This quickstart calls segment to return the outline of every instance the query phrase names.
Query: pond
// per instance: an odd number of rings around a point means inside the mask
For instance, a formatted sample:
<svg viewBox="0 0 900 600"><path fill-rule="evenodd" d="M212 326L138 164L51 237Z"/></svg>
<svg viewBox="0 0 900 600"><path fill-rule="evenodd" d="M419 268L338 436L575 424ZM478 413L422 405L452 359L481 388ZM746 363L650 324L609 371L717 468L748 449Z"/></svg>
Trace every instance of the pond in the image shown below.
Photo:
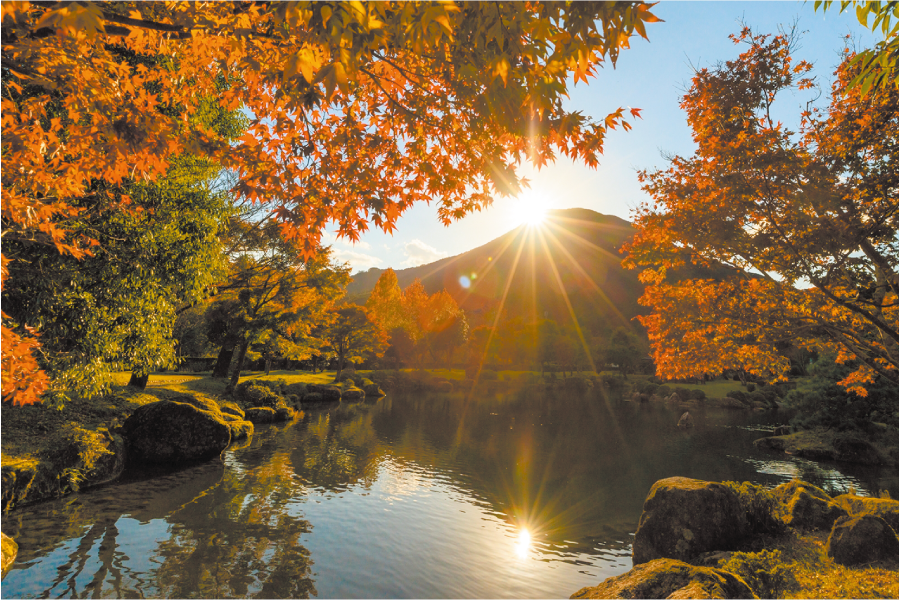
<svg viewBox="0 0 900 600"><path fill-rule="evenodd" d="M773 486L797 476L835 493L853 486L865 494L888 488L897 497L896 471L828 464L757 451L751 442L785 419L784 414L694 409L695 428L681 431L675 425L682 410L670 406L573 397L520 394L473 399L450 395L399 395L305 412L304 418L279 426L259 426L251 442L227 450L222 458L170 474L132 474L130 479L58 500L20 509L3 518L2 529L19 543L18 561L2 583L3 597L420 597L566 597L582 587L631 569L631 541L649 488L657 479L677 475L710 480L746 480Z"/></svg>

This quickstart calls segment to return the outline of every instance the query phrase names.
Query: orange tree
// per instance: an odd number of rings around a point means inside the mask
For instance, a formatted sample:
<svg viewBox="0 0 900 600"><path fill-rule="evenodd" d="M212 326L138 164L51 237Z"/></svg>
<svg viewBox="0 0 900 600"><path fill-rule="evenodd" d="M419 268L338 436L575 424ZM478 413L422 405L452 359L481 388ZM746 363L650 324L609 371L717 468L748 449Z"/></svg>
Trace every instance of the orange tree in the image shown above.
<svg viewBox="0 0 900 600"><path fill-rule="evenodd" d="M520 187L515 165L526 159L540 166L560 153L596 166L606 132L617 126L628 127L622 108L599 121L562 109L569 79L586 82L605 59L614 62L633 34L646 37L645 24L657 20L643 2L552 3L322 2L62 2L55 4L8 1L2 4L3 236L37 240L77 257L88 253L92 239L67 227L93 179L116 185L132 180L151 181L164 174L171 160L185 152L208 157L239 176L233 193L250 200L270 203L286 237L296 238L310 256L316 251L324 223L336 221L342 235L354 239L371 223L389 232L400 214L416 201L434 201L444 222L489 204L494 193L512 193ZM35 377L27 322L3 329L3 394L17 388L19 401L35 401L43 383ZM227 110L242 109L251 121L244 137L228 143L199 115L213 96Z"/></svg>
<svg viewBox="0 0 900 600"><path fill-rule="evenodd" d="M749 46L736 60L698 71L682 103L698 147L693 157L674 156L668 169L640 174L644 189L654 200L638 209L635 222L637 231L626 263L646 267L641 276L647 285L642 301L653 313L640 319L648 330L659 374L668 377L689 377L733 367L775 380L790 368L786 352L795 346L834 356L854 369L839 383L861 396L878 375L896 384L898 377L898 239L898 110L895 91L876 85L867 91L849 84L855 74L851 55L838 67L828 110L809 110L802 115L801 131L796 135L772 119L770 110L778 92L811 85L804 77L810 65L792 62L790 38L754 35L747 29L733 39ZM703 270L725 274L717 278L686 276Z"/></svg>

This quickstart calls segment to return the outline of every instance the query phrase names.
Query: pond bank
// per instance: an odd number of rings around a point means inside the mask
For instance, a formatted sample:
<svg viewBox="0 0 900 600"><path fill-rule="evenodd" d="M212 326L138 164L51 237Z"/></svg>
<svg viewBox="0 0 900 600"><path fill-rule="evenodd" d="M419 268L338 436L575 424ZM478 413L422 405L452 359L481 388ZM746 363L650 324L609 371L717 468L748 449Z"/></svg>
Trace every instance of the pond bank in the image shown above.
<svg viewBox="0 0 900 600"><path fill-rule="evenodd" d="M897 597L898 501L845 494L833 499L818 487L796 480L769 490L747 483L717 483L677 477L658 481L648 495L633 543L633 570L573 593L572 598L698 597L715 598L778 597L818 598Z"/></svg>

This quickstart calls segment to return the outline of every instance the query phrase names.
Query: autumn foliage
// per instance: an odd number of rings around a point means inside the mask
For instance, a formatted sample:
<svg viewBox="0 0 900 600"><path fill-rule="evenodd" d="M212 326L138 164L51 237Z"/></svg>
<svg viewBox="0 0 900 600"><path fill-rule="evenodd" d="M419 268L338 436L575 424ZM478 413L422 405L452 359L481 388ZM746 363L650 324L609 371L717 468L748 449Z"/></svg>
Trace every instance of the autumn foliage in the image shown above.
<svg viewBox="0 0 900 600"><path fill-rule="evenodd" d="M389 232L400 214L415 202L434 201L445 222L489 204L494 193L514 193L520 186L515 166L527 159L540 166L560 154L596 166L608 130L627 125L622 108L599 122L561 108L569 77L585 82L605 59L614 61L633 33L646 37L645 24L656 21L647 3L610 3L252 2L63 2L56 4L9 1L2 4L3 237L51 246L75 257L88 255L96 241L67 227L94 180L114 186L163 177L175 157L190 154L205 157L236 174L235 197L269 204L286 237L296 239L311 257L319 244L321 227L331 220L352 240L371 223ZM242 110L250 117L247 131L236 143L223 138L204 115L213 100L227 111ZM8 393L6 373L20 372L34 338L20 337L3 321L4 397ZM39 385L21 384L18 402L34 402ZM130 210L127 194L115 209Z"/></svg>
<svg viewBox="0 0 900 600"><path fill-rule="evenodd" d="M646 267L641 276L648 285L642 300L653 312L640 320L648 329L659 374L678 378L739 368L772 380L786 375L792 348L837 355L837 361L855 366L841 384L860 395L866 395L865 386L879 376L898 382L898 187L898 109L895 89L849 85L855 74L851 55L846 57L836 73L828 109L803 112L800 132L794 133L772 117L771 107L780 93L813 84L805 76L811 65L792 61L790 36L759 36L746 29L733 40L748 47L736 60L698 71L682 103L698 149L692 157L672 157L669 169L640 173L644 190L653 197L653 204L642 206L636 214L637 235L628 250L630 266Z"/></svg>

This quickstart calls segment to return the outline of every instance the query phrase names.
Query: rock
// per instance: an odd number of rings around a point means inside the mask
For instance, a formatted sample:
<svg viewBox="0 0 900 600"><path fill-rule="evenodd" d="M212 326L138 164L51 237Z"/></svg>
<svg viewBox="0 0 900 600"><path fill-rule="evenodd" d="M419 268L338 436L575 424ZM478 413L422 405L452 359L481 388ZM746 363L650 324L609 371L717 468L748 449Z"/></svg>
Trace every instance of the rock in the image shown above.
<svg viewBox="0 0 900 600"><path fill-rule="evenodd" d="M5 534L1 533L2 539L2 574L0 574L0 578L5 577L15 560L18 550L18 545L13 539Z"/></svg>
<svg viewBox="0 0 900 600"><path fill-rule="evenodd" d="M354 387L343 390L341 394L341 399L349 401L356 400L360 400L364 398L366 394L362 389Z"/></svg>
<svg viewBox="0 0 900 600"><path fill-rule="evenodd" d="M898 511L899 501L887 498L878 498L864 497L848 494L844 494L832 499L835 503L846 511L851 516L873 515L883 518L891 527L895 533L898 533L898 526L900 526L900 511Z"/></svg>
<svg viewBox="0 0 900 600"><path fill-rule="evenodd" d="M301 400L301 404L316 404L324 402L321 393L312 392L304 395Z"/></svg>
<svg viewBox="0 0 900 600"><path fill-rule="evenodd" d="M243 420L245 414L243 409L242 409L236 404L232 402L224 402L219 405L220 411L224 414L228 414L236 416Z"/></svg>
<svg viewBox="0 0 900 600"><path fill-rule="evenodd" d="M222 415L230 429L232 442L237 440L249 438L253 435L254 431L253 423L243 418L233 414L223 412Z"/></svg>
<svg viewBox="0 0 900 600"><path fill-rule="evenodd" d="M234 389L234 397L246 406L253 407L268 407L274 409L282 398L267 386L257 381L250 380L241 383Z"/></svg>
<svg viewBox="0 0 900 600"><path fill-rule="evenodd" d="M288 421L294 418L296 412L291 408L284 406L280 406L275 409L275 422L281 422Z"/></svg>
<svg viewBox="0 0 900 600"><path fill-rule="evenodd" d="M231 429L221 413L200 409L195 404L172 399L139 406L125 422L122 429L127 451L128 464L159 464L172 465L203 460L219 455L231 441Z"/></svg>
<svg viewBox="0 0 900 600"><path fill-rule="evenodd" d="M854 565L883 560L889 560L896 561L898 554L898 537L883 518L872 515L863 515L854 517L843 517L835 523L826 545L826 552L836 563L844 565Z"/></svg>
<svg viewBox="0 0 900 600"><path fill-rule="evenodd" d="M638 392L636 392L632 394L631 399L632 401L637 402L641 401L641 394Z"/></svg>
<svg viewBox="0 0 900 600"><path fill-rule="evenodd" d="M822 489L805 482L795 480L776 487L772 492L775 499L774 516L789 527L812 530L817 529L830 529L837 519L847 516L847 512L833 501Z"/></svg>
<svg viewBox="0 0 900 600"><path fill-rule="evenodd" d="M317 393L321 395L321 401L330 402L340 401L342 396L341 390L336 386L331 385L309 384L307 387L307 393ZM304 402L308 401L304 395Z"/></svg>
<svg viewBox="0 0 900 600"><path fill-rule="evenodd" d="M385 395L379 386L375 383L371 383L366 385L363 387L366 397L379 397Z"/></svg>
<svg viewBox="0 0 900 600"><path fill-rule="evenodd" d="M711 398L707 399L707 404L713 406L717 406L722 408L746 410L750 407L737 399L729 397L725 397L723 398Z"/></svg>
<svg viewBox="0 0 900 600"><path fill-rule="evenodd" d="M643 511L633 542L633 563L639 564L658 558L674 558L680 560L688 560L702 553L714 550L729 550L737 548L749 533L749 524L736 492L723 484L680 477L674 477L657 481L653 486L644 504Z"/></svg>
<svg viewBox="0 0 900 600"><path fill-rule="evenodd" d="M882 455L874 446L867 441L854 437L822 429L800 431L790 434L764 438L754 441L754 445L760 448L780 451L814 460L831 460L873 465L878 465L892 463L891 457Z"/></svg>
<svg viewBox="0 0 900 600"><path fill-rule="evenodd" d="M583 588L571 596L572 598L757 598L749 587L740 577L723 570L707 567L697 567L678 560L661 558L636 566L631 570L621 575L609 578L597 586Z"/></svg>
<svg viewBox="0 0 900 600"><path fill-rule="evenodd" d="M252 423L257 424L266 424L276 422L276 413L275 409L267 407L255 407L246 409L246 419Z"/></svg>
<svg viewBox="0 0 900 600"><path fill-rule="evenodd" d="M685 412L681 417L677 423L677 427L682 428L692 428L694 425L694 421L692 417L689 412Z"/></svg>
<svg viewBox="0 0 900 600"><path fill-rule="evenodd" d="M789 435L791 432L791 428L788 426L779 426L774 429L773 435L778 436Z"/></svg>
<svg viewBox="0 0 900 600"><path fill-rule="evenodd" d="M668 397L666 399L667 402L679 402L683 401L681 397L676 393L673 393Z"/></svg>

